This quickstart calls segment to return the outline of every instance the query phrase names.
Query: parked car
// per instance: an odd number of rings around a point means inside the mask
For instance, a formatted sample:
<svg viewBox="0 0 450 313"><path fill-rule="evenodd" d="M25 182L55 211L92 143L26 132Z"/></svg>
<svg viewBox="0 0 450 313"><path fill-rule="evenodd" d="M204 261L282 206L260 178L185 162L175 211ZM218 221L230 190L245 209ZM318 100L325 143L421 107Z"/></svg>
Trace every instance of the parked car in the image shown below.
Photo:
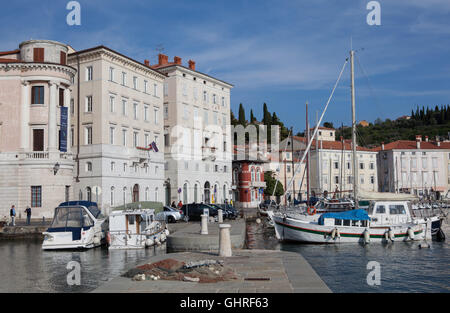
<svg viewBox="0 0 450 313"><path fill-rule="evenodd" d="M162 211L156 214L156 220L163 221L164 221L168 223L174 223L180 220L184 219L184 215L182 211L171 207L165 206L164 206Z"/></svg>
<svg viewBox="0 0 450 313"><path fill-rule="evenodd" d="M217 216L218 212L217 208L214 207L210 205L201 203L193 203L189 204L184 204L181 209L183 213L187 218L189 220L200 220L202 215L204 211L204 209L208 209L209 211L209 215L212 216Z"/></svg>
<svg viewBox="0 0 450 313"><path fill-rule="evenodd" d="M216 205L219 206L224 212L224 218L226 215L226 218L230 219L234 219L238 217L239 215L239 211L230 204L220 204Z"/></svg>

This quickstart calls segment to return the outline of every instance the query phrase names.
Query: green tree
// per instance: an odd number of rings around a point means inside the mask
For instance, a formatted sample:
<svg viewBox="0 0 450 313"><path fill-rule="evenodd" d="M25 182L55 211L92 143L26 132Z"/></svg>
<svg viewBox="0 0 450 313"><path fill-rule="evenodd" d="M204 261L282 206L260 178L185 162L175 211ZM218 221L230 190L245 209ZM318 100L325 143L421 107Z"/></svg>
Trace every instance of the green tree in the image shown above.
<svg viewBox="0 0 450 313"><path fill-rule="evenodd" d="M256 122L256 119L253 113L253 111L251 108L250 115L250 123L252 123Z"/></svg>
<svg viewBox="0 0 450 313"><path fill-rule="evenodd" d="M275 186L277 184L276 189L275 196L282 196L284 193L284 188L281 182L278 179L278 184L276 179L272 177L273 173L272 171L266 171L264 174L264 179L266 183L266 187L264 190L264 195L267 196L272 196Z"/></svg>
<svg viewBox="0 0 450 313"><path fill-rule="evenodd" d="M240 125L246 126L247 124L247 122L245 116L245 111L243 106L242 103L240 103L238 117L238 121Z"/></svg>

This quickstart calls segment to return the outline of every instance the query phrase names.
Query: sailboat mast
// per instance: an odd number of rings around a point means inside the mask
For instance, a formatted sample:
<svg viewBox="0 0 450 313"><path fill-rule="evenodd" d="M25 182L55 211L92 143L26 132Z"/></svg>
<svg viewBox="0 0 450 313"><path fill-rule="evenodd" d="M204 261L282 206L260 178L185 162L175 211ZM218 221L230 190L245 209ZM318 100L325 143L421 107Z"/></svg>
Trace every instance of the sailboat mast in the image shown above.
<svg viewBox="0 0 450 313"><path fill-rule="evenodd" d="M309 162L310 160L309 155L310 157L309 150L307 152L306 164L307 178L307 204L309 207L310 195L310 179ZM307 141L309 144L310 138L309 124L308 117L308 102L306 102L306 129Z"/></svg>
<svg viewBox="0 0 450 313"><path fill-rule="evenodd" d="M355 209L359 209L358 192L358 174L356 146L356 123L355 100L355 96L354 73L354 55L355 51L352 49L350 52L351 74L351 91L352 113L352 139L353 161L353 188L355 205Z"/></svg>

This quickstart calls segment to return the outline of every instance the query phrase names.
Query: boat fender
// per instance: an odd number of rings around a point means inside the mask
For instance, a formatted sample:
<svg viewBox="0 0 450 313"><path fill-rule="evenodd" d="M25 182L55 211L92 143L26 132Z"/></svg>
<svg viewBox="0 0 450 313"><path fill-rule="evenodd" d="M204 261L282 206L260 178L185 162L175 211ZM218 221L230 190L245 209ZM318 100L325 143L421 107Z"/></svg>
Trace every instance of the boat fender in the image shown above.
<svg viewBox="0 0 450 313"><path fill-rule="evenodd" d="M334 228L336 229L336 237L339 238L341 237L340 232L338 228Z"/></svg>
<svg viewBox="0 0 450 313"><path fill-rule="evenodd" d="M93 241L95 245L99 245L101 241L99 237L98 236L94 236Z"/></svg>
<svg viewBox="0 0 450 313"><path fill-rule="evenodd" d="M414 240L414 233L411 227L408 227L407 234L408 232L408 237L412 240Z"/></svg>
<svg viewBox="0 0 450 313"><path fill-rule="evenodd" d="M336 235L336 230L338 229L334 228L331 233L331 238L334 239L335 239Z"/></svg>
<svg viewBox="0 0 450 313"><path fill-rule="evenodd" d="M154 243L153 239L149 238L145 240L147 241L145 242L146 246L152 246Z"/></svg>
<svg viewBox="0 0 450 313"><path fill-rule="evenodd" d="M314 207L308 207L307 212L309 215L313 215L316 214L316 208Z"/></svg>
<svg viewBox="0 0 450 313"><path fill-rule="evenodd" d="M393 242L395 237L394 234L393 230L391 229L389 229L388 233L389 239Z"/></svg>
<svg viewBox="0 0 450 313"><path fill-rule="evenodd" d="M364 243L367 244L370 242L370 234L368 230L366 229L364 232Z"/></svg>

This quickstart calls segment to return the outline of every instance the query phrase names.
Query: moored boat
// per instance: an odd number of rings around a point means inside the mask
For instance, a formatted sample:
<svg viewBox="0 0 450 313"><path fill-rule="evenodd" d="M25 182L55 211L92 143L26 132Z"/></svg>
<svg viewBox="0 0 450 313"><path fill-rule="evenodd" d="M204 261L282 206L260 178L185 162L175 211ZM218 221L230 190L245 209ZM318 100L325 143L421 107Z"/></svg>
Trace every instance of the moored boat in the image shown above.
<svg viewBox="0 0 450 313"><path fill-rule="evenodd" d="M68 201L60 204L55 210L53 220L46 232L43 232L44 238L42 246L42 250L65 249L86 249L100 246L101 244L105 243L108 222L107 218L103 216L101 212L98 208L97 203L88 201Z"/></svg>

